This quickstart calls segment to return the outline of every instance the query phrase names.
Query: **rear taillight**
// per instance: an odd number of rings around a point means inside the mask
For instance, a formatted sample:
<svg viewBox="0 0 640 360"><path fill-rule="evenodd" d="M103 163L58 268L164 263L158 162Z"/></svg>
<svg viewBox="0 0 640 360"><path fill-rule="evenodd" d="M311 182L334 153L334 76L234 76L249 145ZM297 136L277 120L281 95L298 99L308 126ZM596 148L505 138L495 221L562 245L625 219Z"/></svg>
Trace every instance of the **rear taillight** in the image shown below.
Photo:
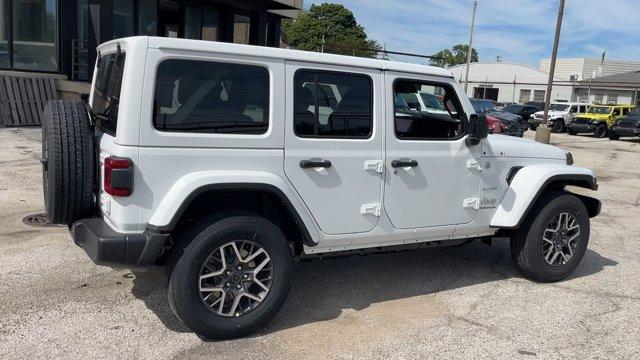
<svg viewBox="0 0 640 360"><path fill-rule="evenodd" d="M113 196L128 196L132 194L133 178L133 168L131 160L127 158L113 157L106 157L104 163L104 188L105 192Z"/></svg>

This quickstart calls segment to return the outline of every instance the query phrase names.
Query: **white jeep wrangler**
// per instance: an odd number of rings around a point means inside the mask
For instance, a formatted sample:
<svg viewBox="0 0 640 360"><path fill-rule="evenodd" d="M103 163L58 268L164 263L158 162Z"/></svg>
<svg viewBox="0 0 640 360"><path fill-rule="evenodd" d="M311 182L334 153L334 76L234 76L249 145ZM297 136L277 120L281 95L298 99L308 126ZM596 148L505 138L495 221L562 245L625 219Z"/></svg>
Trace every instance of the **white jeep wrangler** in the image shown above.
<svg viewBox="0 0 640 360"><path fill-rule="evenodd" d="M571 274L584 256L589 238L590 219L600 212L599 200L565 191L567 185L596 190L596 178L591 170L574 166L571 155L556 147L508 136L488 135L485 117L474 114L471 104L449 71L440 68L377 60L262 47L169 38L135 37L111 41L100 46L88 105L58 101L48 104L43 132L43 181L46 210L51 222L69 225L73 239L97 265L143 269L159 263L166 267L169 302L177 317L200 336L217 339L241 336L257 330L276 314L289 294L293 260L318 254L339 254L421 246L458 245L478 239L510 238L513 260L525 275L538 281L557 281ZM396 106L396 97L426 92L442 103L434 111Z"/></svg>
<svg viewBox="0 0 640 360"><path fill-rule="evenodd" d="M585 103L554 102L550 104L547 119L547 125L551 130L552 132L557 133L565 132L572 122L575 115L581 113L586 113L587 109L589 105ZM544 111L537 111L532 117L530 121L530 129L535 130L543 121Z"/></svg>

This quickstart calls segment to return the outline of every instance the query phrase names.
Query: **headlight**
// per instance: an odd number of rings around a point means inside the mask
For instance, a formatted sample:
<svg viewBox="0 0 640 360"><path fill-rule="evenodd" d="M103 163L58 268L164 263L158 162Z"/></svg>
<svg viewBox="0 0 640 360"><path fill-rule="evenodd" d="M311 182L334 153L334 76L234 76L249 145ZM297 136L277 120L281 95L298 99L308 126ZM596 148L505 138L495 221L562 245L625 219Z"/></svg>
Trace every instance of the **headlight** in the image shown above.
<svg viewBox="0 0 640 360"><path fill-rule="evenodd" d="M572 165L574 164L574 160L572 154L569 152L567 152L566 155L566 164L568 165Z"/></svg>

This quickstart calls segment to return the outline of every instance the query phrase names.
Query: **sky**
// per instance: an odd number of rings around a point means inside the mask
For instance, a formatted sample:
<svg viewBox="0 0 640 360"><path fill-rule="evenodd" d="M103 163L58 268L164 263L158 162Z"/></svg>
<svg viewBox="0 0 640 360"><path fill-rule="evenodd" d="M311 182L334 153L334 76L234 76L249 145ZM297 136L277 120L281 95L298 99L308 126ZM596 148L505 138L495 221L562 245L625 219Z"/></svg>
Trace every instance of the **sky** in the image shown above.
<svg viewBox="0 0 640 360"><path fill-rule="evenodd" d="M364 28L369 37L385 45L388 50L432 55L439 50L461 43L468 44L473 0L333 0L327 1L305 0L305 7L325 2L339 3L350 9ZM520 63L538 68L540 59L550 58L559 0L478 0L474 46L479 54L480 61L495 61L497 56L502 57L502 61ZM606 49L606 58L610 60L631 60L640 61L640 0L566 0L558 58L600 58L602 51ZM424 60L393 56L395 60L419 62Z"/></svg>

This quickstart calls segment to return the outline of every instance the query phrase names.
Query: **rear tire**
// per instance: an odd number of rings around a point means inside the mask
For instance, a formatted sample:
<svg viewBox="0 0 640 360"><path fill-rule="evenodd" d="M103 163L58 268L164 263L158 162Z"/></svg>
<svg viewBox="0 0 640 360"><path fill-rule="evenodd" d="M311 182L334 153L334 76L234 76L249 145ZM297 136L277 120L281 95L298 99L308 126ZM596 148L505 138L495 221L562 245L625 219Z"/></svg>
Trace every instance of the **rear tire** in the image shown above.
<svg viewBox="0 0 640 360"><path fill-rule="evenodd" d="M612 134L610 132L609 137L609 139L612 140L618 140L620 139L620 135Z"/></svg>
<svg viewBox="0 0 640 360"><path fill-rule="evenodd" d="M577 132L576 132L570 128L567 128L567 133L570 135L577 135Z"/></svg>
<svg viewBox="0 0 640 360"><path fill-rule="evenodd" d="M606 124L602 124L602 123L597 125L594 131L594 137L599 138L603 138L607 136L608 132L608 130Z"/></svg>
<svg viewBox="0 0 640 360"><path fill-rule="evenodd" d="M204 219L194 226L194 237L184 249L169 275L169 283L168 296L171 307L178 318L188 327L200 336L209 339L227 339L248 335L260 329L277 314L287 298L291 284L292 254L283 234L274 224L259 216L234 216L218 220ZM246 243L244 248L240 247L239 253L252 249L261 248L269 259L269 269L268 279L269 289L263 295L249 294L255 297L263 296L260 301L238 293L235 289L241 289L247 293L252 289L256 290L256 283L247 283L245 275L250 267L251 251L239 257L235 255L234 244L236 248ZM239 300L242 309L232 307L236 296ZM242 308L242 301L250 303ZM220 271L220 275L207 276ZM260 258L256 263L264 261ZM208 294L205 289L211 290ZM253 264L255 270L258 266ZM223 308L219 307L222 302Z"/></svg>
<svg viewBox="0 0 640 360"><path fill-rule="evenodd" d="M94 176L93 133L84 104L58 100L49 102L46 106L44 112L44 121L42 125L42 154L43 176L43 189L45 209L50 222L57 224L70 224L77 220L90 215L93 211L93 182Z"/></svg>
<svg viewBox="0 0 640 360"><path fill-rule="evenodd" d="M587 210L582 201L575 196L565 192L550 192L543 195L533 207L517 233L512 236L510 248L513 260L524 275L534 280L542 282L553 282L566 278L577 268L586 251L588 243L590 230L590 223ZM555 229L556 219L558 219L558 231L554 232L548 229ZM567 245L566 240L575 236ZM562 226L563 218L568 225ZM559 248L563 251L556 255ZM566 228L575 227L565 232Z"/></svg>

